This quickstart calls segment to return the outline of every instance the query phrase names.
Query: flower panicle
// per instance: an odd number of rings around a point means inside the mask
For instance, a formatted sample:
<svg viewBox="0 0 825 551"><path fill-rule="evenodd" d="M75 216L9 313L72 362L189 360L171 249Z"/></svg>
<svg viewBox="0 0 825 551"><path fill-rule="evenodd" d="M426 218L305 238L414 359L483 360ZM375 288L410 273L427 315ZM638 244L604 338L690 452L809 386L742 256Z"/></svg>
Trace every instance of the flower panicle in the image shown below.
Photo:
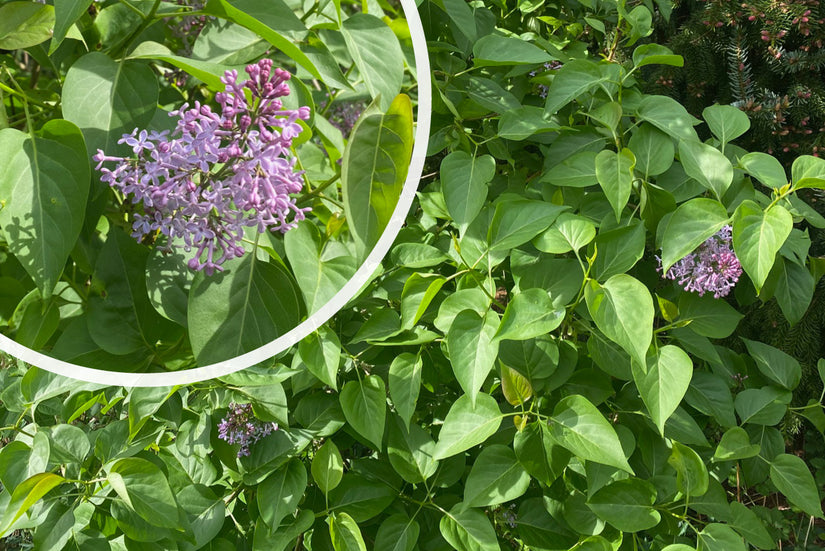
<svg viewBox="0 0 825 551"><path fill-rule="evenodd" d="M731 226L726 225L700 245L696 250L673 265L663 277L676 281L685 291L698 293L701 297L706 292L713 292L715 298L720 298L728 295L737 282L743 271L739 261L731 246ZM661 258L656 257L659 262L658 271L662 271Z"/></svg>
<svg viewBox="0 0 825 551"><path fill-rule="evenodd" d="M265 59L246 67L248 79L240 81L237 71L227 71L221 79L226 88L215 95L221 112L196 101L192 107L187 102L169 115L178 119L174 131L154 132L136 129L130 134L124 134L118 143L130 146L135 157L108 156L100 149L94 157L103 181L142 205L142 212L134 215L131 235L139 240L156 232L167 236L169 245L180 239L186 252L195 251L188 267L208 274L222 270L222 263L245 254L242 242L245 227L255 227L260 234L267 230L285 232L294 227L310 209L297 207L293 195L303 189L303 172L295 169L296 160L291 152L292 140L303 131L297 121L310 119L310 108L305 106L292 110L283 109L281 98L289 94L290 73L280 68L272 69L272 60ZM112 169L102 166L108 162L118 163Z"/></svg>
<svg viewBox="0 0 825 551"><path fill-rule="evenodd" d="M218 425L218 438L225 441L231 445L239 444L240 448L237 454L238 458L250 455L250 446L279 428L277 423L263 422L254 417L251 404L238 404L233 402L229 404L227 414Z"/></svg>

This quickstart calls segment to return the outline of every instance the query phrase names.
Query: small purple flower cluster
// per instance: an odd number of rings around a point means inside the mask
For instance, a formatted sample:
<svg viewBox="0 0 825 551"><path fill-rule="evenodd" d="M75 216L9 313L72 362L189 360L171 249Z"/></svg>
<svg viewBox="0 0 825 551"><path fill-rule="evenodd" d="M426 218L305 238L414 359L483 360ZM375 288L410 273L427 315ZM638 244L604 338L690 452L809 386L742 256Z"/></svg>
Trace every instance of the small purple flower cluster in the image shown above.
<svg viewBox="0 0 825 551"><path fill-rule="evenodd" d="M731 226L725 226L699 246L695 252L688 255L672 266L664 277L674 280L687 291L696 292L701 296L706 292L713 292L716 299L728 295L743 272L740 263L731 247ZM661 259L657 257L659 261L659 271L661 271Z"/></svg>
<svg viewBox="0 0 825 551"><path fill-rule="evenodd" d="M237 404L233 402L229 404L227 415L218 425L218 437L232 445L240 443L240 448L237 453L237 457L249 456L251 445L278 429L278 425L274 423L264 423L254 417L251 404Z"/></svg>
<svg viewBox="0 0 825 551"><path fill-rule="evenodd" d="M546 71L559 69L563 64L562 62L556 60L549 62L545 62L543 65L543 69ZM538 93L541 98L546 98L549 90L549 86L542 84L538 84ZM528 76L532 78L539 74L539 69L528 72Z"/></svg>
<svg viewBox="0 0 825 551"><path fill-rule="evenodd" d="M366 102L362 100L357 101L347 101L337 102L332 105L327 112L326 115L331 125L340 130L342 134L345 138L349 136L358 119L366 106ZM326 103L321 103L318 109L323 109Z"/></svg>
<svg viewBox="0 0 825 551"><path fill-rule="evenodd" d="M134 131L118 141L131 147L136 157L128 158L107 155L100 149L95 156L102 181L132 197L132 203L142 203L143 214L135 214L132 236L139 240L157 230L167 236L170 248L180 238L186 251L197 250L188 267L210 275L226 261L243 255L244 227L256 227L259 234L267 230L286 232L303 219L308 208L297 208L294 196L303 188L303 172L294 170L296 160L290 152L292 140L303 131L296 119L308 120L310 108L303 106L296 110L285 110L279 98L288 95L290 72L277 68L272 71L272 60L265 59L245 67L250 79L239 82L237 71L227 71L221 79L227 88L214 96L221 107L220 115L198 101L191 110L187 103L169 115L180 117L171 137L165 132ZM102 168L103 162L118 162L114 169Z"/></svg>

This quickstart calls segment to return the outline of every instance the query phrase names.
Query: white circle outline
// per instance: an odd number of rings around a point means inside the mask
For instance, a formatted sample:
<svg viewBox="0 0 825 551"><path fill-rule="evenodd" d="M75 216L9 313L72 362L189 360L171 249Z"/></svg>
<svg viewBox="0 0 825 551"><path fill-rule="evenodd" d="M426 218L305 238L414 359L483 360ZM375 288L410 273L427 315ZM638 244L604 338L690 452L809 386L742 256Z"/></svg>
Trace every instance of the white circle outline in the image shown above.
<svg viewBox="0 0 825 551"><path fill-rule="evenodd" d="M265 345L234 358L205 366L178 372L162 373L134 373L107 371L80 366L50 357L25 347L0 333L0 349L29 364L63 376L92 383L129 387L157 387L189 384L227 375L265 361L299 342L326 322L352 299L371 278L392 245L405 220L415 195L424 165L428 143L431 114L431 82L426 40L415 0L400 0L409 27L416 66L418 98L416 127L413 150L407 176L398 203L384 231L364 262L347 282L328 302L293 329Z"/></svg>

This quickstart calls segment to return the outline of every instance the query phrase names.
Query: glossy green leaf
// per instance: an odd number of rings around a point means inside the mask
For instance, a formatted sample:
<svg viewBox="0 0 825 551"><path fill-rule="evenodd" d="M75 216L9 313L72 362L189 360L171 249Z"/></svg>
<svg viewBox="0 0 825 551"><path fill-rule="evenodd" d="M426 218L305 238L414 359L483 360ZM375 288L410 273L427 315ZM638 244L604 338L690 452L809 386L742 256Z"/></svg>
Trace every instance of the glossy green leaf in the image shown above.
<svg viewBox="0 0 825 551"><path fill-rule="evenodd" d="M687 174L715 194L716 198L720 200L732 183L734 172L731 162L720 151L715 148L697 141L681 141L679 145L679 156L682 166Z"/></svg>
<svg viewBox="0 0 825 551"><path fill-rule="evenodd" d="M821 519L823 515L820 496L814 478L803 459L791 454L780 454L770 462L770 479L779 491L788 498L791 503L801 509L806 513Z"/></svg>
<svg viewBox="0 0 825 551"><path fill-rule="evenodd" d="M741 537L730 527L726 525L717 523L713 523L707 525L698 535L699 551L746 551L746 547Z"/></svg>
<svg viewBox="0 0 825 551"><path fill-rule="evenodd" d="M716 201L705 198L696 198L680 205L667 222L662 238L662 266L665 273L677 262L689 254L728 223L729 218L724 207Z"/></svg>
<svg viewBox="0 0 825 551"><path fill-rule="evenodd" d="M740 427L732 427L723 434L714 454L713 461L723 461L743 459L756 456L760 451L760 445L751 444L750 439L745 430Z"/></svg>
<svg viewBox="0 0 825 551"><path fill-rule="evenodd" d="M527 425L522 431L516 433L513 444L516 456L528 473L546 486L550 486L562 473L570 458L570 452L552 440L550 427L546 423L539 421Z"/></svg>
<svg viewBox="0 0 825 551"><path fill-rule="evenodd" d="M501 367L501 388L506 400L513 406L521 405L528 401L533 395L533 391L530 380L514 369L502 364Z"/></svg>
<svg viewBox="0 0 825 551"><path fill-rule="evenodd" d="M40 138L32 138L15 129L7 128L0 131L0 163L5 167L0 178L0 195L5 201L0 213L0 221L9 249L23 266L46 299L50 296L81 231L89 188L89 168L87 162L77 152L78 147L82 149L83 139L78 129L65 121L63 129L68 132L62 142Z"/></svg>
<svg viewBox="0 0 825 551"><path fill-rule="evenodd" d="M653 508L657 495L655 487L651 483L640 479L633 478L612 482L599 490L587 500L587 506L602 519L623 532L636 532L649 529L657 525L661 519L660 513Z"/></svg>
<svg viewBox="0 0 825 551"><path fill-rule="evenodd" d="M525 340L543 335L557 328L564 319L566 312L564 308L554 306L550 297L545 290L533 288L524 290L518 294L508 303L495 336L496 340Z"/></svg>
<svg viewBox="0 0 825 551"><path fill-rule="evenodd" d="M740 165L751 177L755 178L764 185L778 190L789 182L784 169L779 161L774 157L765 153L759 152L753 152L742 156L739 160Z"/></svg>
<svg viewBox="0 0 825 551"><path fill-rule="evenodd" d="M645 368L633 361L632 366L633 377L642 398L654 423L659 429L660 434L664 434L664 427L667 420L677 408L689 387L693 371L693 364L689 356L679 347L672 345L665 345L648 354Z"/></svg>
<svg viewBox="0 0 825 551"><path fill-rule="evenodd" d="M646 239L645 225L636 220L631 219L628 223L609 229L604 226L596 237L594 244L597 254L591 268L591 275L599 281L604 281L615 275L623 274L628 271L643 257Z"/></svg>
<svg viewBox="0 0 825 551"><path fill-rule="evenodd" d="M0 9L0 49L7 50L25 49L41 43L51 38L53 29L55 25L55 6L19 1L5 3Z"/></svg>
<svg viewBox="0 0 825 551"><path fill-rule="evenodd" d="M568 208L541 201L522 199L500 201L496 207L487 235L487 241L490 251L503 252L523 244L548 228L563 211Z"/></svg>
<svg viewBox="0 0 825 551"><path fill-rule="evenodd" d="M395 97L385 114L369 109L362 114L353 131L344 153L341 178L345 211L350 230L367 249L371 248L383 231L396 207L406 177L412 150L412 105L409 97L403 94Z"/></svg>
<svg viewBox="0 0 825 551"><path fill-rule="evenodd" d="M781 350L760 342L742 338L748 351L762 374L772 381L789 390L796 388L800 381L802 374L801 366L797 360Z"/></svg>
<svg viewBox="0 0 825 551"><path fill-rule="evenodd" d="M636 160L635 169L643 174L647 180L649 176L657 176L667 171L673 165L675 150L672 137L650 124L644 123L633 134L628 145Z"/></svg>
<svg viewBox="0 0 825 551"><path fill-rule="evenodd" d="M505 36L494 34L490 34L479 39L473 46L473 62L475 66L504 66L541 64L555 59L551 55L537 46L516 36Z"/></svg>
<svg viewBox="0 0 825 551"><path fill-rule="evenodd" d="M303 315L303 303L295 282L285 268L279 264L259 261L251 253L223 264L224 271L206 277L201 271L193 281L188 303L189 336L196 359L202 365L230 359L264 345L297 326Z"/></svg>
<svg viewBox="0 0 825 551"><path fill-rule="evenodd" d="M495 399L487 394L481 393L476 396L475 405L467 394L461 396L452 404L442 426L434 454L434 458L438 460L444 459L455 455L482 443L496 432L501 423L502 415Z"/></svg>
<svg viewBox="0 0 825 551"><path fill-rule="evenodd" d="M141 458L131 457L118 460L109 469L107 479L111 486L122 500L143 519L147 521L153 526L176 529L180 526L177 502L167 479L159 467L152 462Z"/></svg>
<svg viewBox="0 0 825 551"><path fill-rule="evenodd" d="M585 288L585 297L588 309L597 327L611 340L623 348L635 360L643 365L651 341L654 312L653 302L647 287L629 275L621 274L610 277L602 286L591 280Z"/></svg>
<svg viewBox="0 0 825 551"><path fill-rule="evenodd" d="M596 235L595 227L589 220L583 217L563 212L556 220L551 227L531 241L535 247L541 251L554 254L561 254L571 251L576 251L591 242Z"/></svg>
<svg viewBox="0 0 825 551"><path fill-rule="evenodd" d="M732 224L733 228L732 235L733 248L742 267L751 279L758 292L761 289L774 263L776 255L790 233L793 226L793 219L789 212L783 207L777 204L764 211L758 204L747 199L741 203L734 213Z"/></svg>
<svg viewBox="0 0 825 551"><path fill-rule="evenodd" d="M489 155L473 157L462 151L456 151L448 155L442 160L440 173L442 186L442 191L449 214L460 228L465 228L479 213L487 195L487 186L494 176L495 170L495 159Z"/></svg>
<svg viewBox="0 0 825 551"><path fill-rule="evenodd" d="M586 93L607 80L607 75L599 69L599 66L591 61L583 59L575 59L567 63L557 72L552 83L549 88L545 105L545 113L552 115L570 102Z"/></svg>
<svg viewBox="0 0 825 551"><path fill-rule="evenodd" d="M463 551L500 551L495 531L488 518L478 510L470 508L465 508L464 504L459 503L442 516L439 525L440 532L443 538L455 549Z"/></svg>
<svg viewBox="0 0 825 551"><path fill-rule="evenodd" d="M483 317L471 310L465 310L458 314L453 321L445 339L455 377L473 405L477 394L494 364L498 350L498 341L494 338L499 327L498 316L493 312L489 312Z"/></svg>
<svg viewBox="0 0 825 551"><path fill-rule="evenodd" d="M334 551L366 551L366 547L359 527L353 518L345 513L335 513L330 517L329 524L330 535Z"/></svg>
<svg viewBox="0 0 825 551"><path fill-rule="evenodd" d="M391 419L388 434L387 454L393 468L404 480L412 484L418 484L427 480L435 474L439 463L433 458L435 443L427 432L416 424L405 425L402 419L394 414Z"/></svg>
<svg viewBox="0 0 825 551"><path fill-rule="evenodd" d="M257 504L262 517L270 528L275 531L280 525L282 520L295 511L304 494L307 484L307 474L302 461L292 460L268 476L260 485L257 495Z"/></svg>
<svg viewBox="0 0 825 551"><path fill-rule="evenodd" d="M582 395L570 395L559 401L551 418L551 429L553 439L581 459L612 466L630 473L634 473L628 464L618 437L613 427L595 406Z"/></svg>
<svg viewBox="0 0 825 551"><path fill-rule="evenodd" d="M150 68L142 61L127 61L116 62L101 52L91 52L78 59L70 68L65 78L61 103L64 117L79 127L83 133L90 158L100 148L108 155L132 155L129 145L117 143L124 133L130 133L136 128L146 128L155 114L159 93L156 78Z"/></svg>
<svg viewBox="0 0 825 551"><path fill-rule="evenodd" d="M65 482L64 478L53 473L38 473L22 482L15 488L7 502L6 510L0 523L0 536L5 535L9 528L37 502L56 487Z"/></svg>
<svg viewBox="0 0 825 551"><path fill-rule="evenodd" d="M341 30L348 47L349 52L372 98L378 102L382 110L393 111L391 104L401 88L404 73L403 54L398 39L386 23L374 15L363 13L357 13L344 20ZM399 161L400 165L406 161Z"/></svg>
<svg viewBox="0 0 825 551"><path fill-rule="evenodd" d="M637 116L641 119L648 122L672 137L683 142L698 142L698 137L693 127L700 122L688 113L682 105L672 98L660 95L645 95L637 107Z"/></svg>
<svg viewBox="0 0 825 551"><path fill-rule="evenodd" d="M792 175L793 189L814 188L825 189L825 160L811 155L801 155L795 159L792 165Z"/></svg>
<svg viewBox="0 0 825 551"><path fill-rule="evenodd" d="M335 332L327 326L321 326L319 330L310 334L298 344L298 355L301 365L305 366L318 379L333 389L337 389L337 376L341 353L341 344Z"/></svg>
<svg viewBox="0 0 825 551"><path fill-rule="evenodd" d="M554 185L561 187L573 187L577 188L593 186L599 183L596 175L595 162L598 153L590 151L581 151L566 158L559 164L555 166L542 176L542 181L546 181Z"/></svg>
<svg viewBox="0 0 825 551"><path fill-rule="evenodd" d="M636 162L635 156L629 149L623 148L619 153L607 150L599 153L596 158L596 177L615 213L617 221L621 219L621 213L631 194L633 179L633 172Z"/></svg>
<svg viewBox="0 0 825 551"><path fill-rule="evenodd" d="M408 428L416 407L421 385L422 360L420 356L404 352L394 358L390 366L388 375L390 396L397 412Z"/></svg>
<svg viewBox="0 0 825 551"><path fill-rule="evenodd" d="M712 338L726 338L734 332L739 322L744 316L732 307L728 302L714 298L710 293L700 296L694 293L683 293L679 298L679 319L685 321L690 320L688 327L693 331L701 335Z"/></svg>
<svg viewBox="0 0 825 551"><path fill-rule="evenodd" d="M530 477L522 465L518 462L512 449L507 446L497 444L485 447L476 459L466 479L464 493L464 504L468 507L481 507L500 504L517 498L526 492L530 482Z"/></svg>
<svg viewBox="0 0 825 551"><path fill-rule="evenodd" d="M53 54L57 48L63 41L72 25L87 11L93 0L67 0L67 1L55 3L54 10L54 28L48 54Z"/></svg>
<svg viewBox="0 0 825 551"><path fill-rule="evenodd" d="M718 105L714 104L704 109L702 115L714 136L721 142L723 152L726 145L749 130L750 126L750 120L745 112L731 105Z"/></svg>
<svg viewBox="0 0 825 551"><path fill-rule="evenodd" d="M674 441L672 444L672 450L667 463L676 470L677 476L677 487L684 495L690 498L704 495L708 491L709 478L708 471L701 457L691 448Z"/></svg>
<svg viewBox="0 0 825 551"><path fill-rule="evenodd" d="M641 67L654 64L666 65L680 67L684 66L684 58L680 55L675 55L668 47L653 43L640 45L634 49L632 56L633 62L636 67Z"/></svg>
<svg viewBox="0 0 825 551"><path fill-rule="evenodd" d="M402 514L396 514L388 517L384 520L379 528L375 538L375 548L390 551L413 551L419 538L420 528L418 522Z"/></svg>
<svg viewBox="0 0 825 551"><path fill-rule="evenodd" d="M401 297L401 312L402 328L407 330L412 329L424 314L431 303L446 282L446 278L433 274L423 274L415 272L411 275L404 284Z"/></svg>
<svg viewBox="0 0 825 551"><path fill-rule="evenodd" d="M340 394L340 401L343 411L348 423L376 449L380 450L383 437L386 414L386 389L383 379L376 375L368 375L357 381L349 381L343 388Z"/></svg>
<svg viewBox="0 0 825 551"><path fill-rule="evenodd" d="M313 479L321 490L326 493L338 486L343 475L343 461L337 446L330 438L317 450L311 464L311 470Z"/></svg>

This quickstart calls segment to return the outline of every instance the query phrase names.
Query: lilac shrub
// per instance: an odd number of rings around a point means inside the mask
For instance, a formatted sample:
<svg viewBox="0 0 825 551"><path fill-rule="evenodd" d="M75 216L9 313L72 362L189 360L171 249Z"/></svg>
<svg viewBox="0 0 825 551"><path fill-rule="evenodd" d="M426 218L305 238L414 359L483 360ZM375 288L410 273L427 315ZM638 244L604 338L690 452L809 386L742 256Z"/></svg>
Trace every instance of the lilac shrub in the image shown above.
<svg viewBox="0 0 825 551"><path fill-rule="evenodd" d="M132 147L134 157L108 156L100 149L94 157L102 174L101 180L141 204L143 212L134 215L132 236L139 240L158 231L167 237L170 248L179 238L187 252L196 250L188 266L210 275L226 261L243 255L244 227L255 227L259 233L277 230L284 233L305 217L308 208L297 208L293 195L303 188L303 171L295 171L296 158L291 153L292 140L303 131L297 120L310 118L310 108L303 106L296 110L284 110L280 98L291 93L287 84L291 74L279 68L272 70L272 60L265 59L246 67L250 79L240 82L237 71L227 71L221 79L227 88L214 96L221 107L220 115L196 101L193 109L187 104L169 114L179 118L173 134L135 129L118 141ZM105 162L117 162L114 169L102 167Z"/></svg>
<svg viewBox="0 0 825 551"><path fill-rule="evenodd" d="M696 292L701 296L706 292L713 292L716 299L726 296L735 285L742 273L742 268L739 261L731 247L731 226L725 226L699 246L695 252L688 255L673 265L663 277L674 280L687 291ZM661 271L661 259L657 257L660 264L659 271Z"/></svg>
<svg viewBox="0 0 825 551"><path fill-rule="evenodd" d="M278 424L269 422L263 422L254 417L251 404L242 404L230 403L227 414L218 425L218 438L225 441L231 445L239 444L240 448L236 457L250 456L250 445L278 430Z"/></svg>

